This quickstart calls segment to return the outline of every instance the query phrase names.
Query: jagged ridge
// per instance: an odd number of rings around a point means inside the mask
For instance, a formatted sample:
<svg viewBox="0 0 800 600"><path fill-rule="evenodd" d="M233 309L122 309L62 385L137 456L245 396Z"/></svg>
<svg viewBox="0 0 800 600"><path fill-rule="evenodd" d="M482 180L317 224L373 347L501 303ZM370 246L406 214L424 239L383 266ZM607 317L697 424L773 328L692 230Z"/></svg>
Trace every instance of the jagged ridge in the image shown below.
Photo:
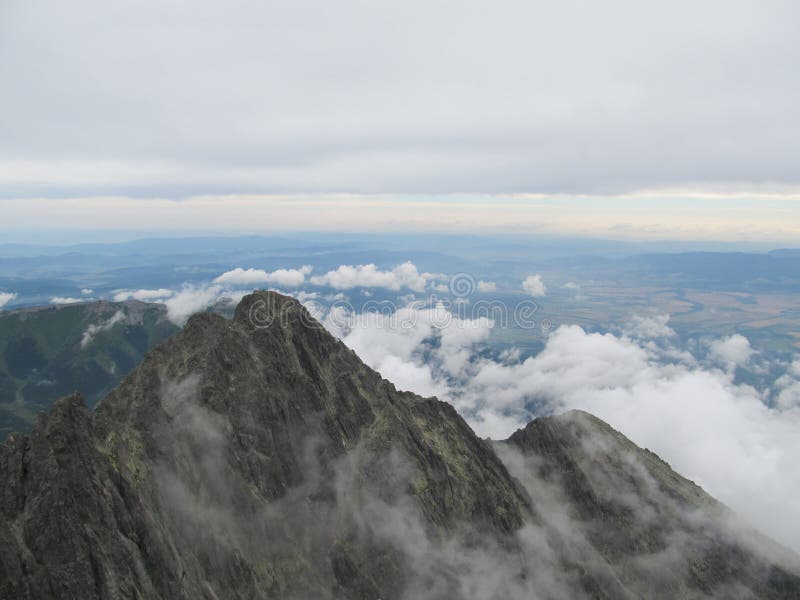
<svg viewBox="0 0 800 600"><path fill-rule="evenodd" d="M322 328L295 299L262 291L243 298L232 321L213 314L195 315L181 332L160 345L91 413L77 395L60 400L29 436L12 436L1 450L0 594L8 598L395 598L622 597L637 595L651 570L632 568L616 545L630 543L645 556L662 548L649 545L650 529L633 529L627 539L604 536L603 528L622 524L585 466L590 457L574 439L592 437L594 429L610 446L598 476L628 477L640 451L624 438L607 437L602 423L579 418L539 419L495 450L477 437L449 404L397 390ZM745 557L734 566L741 571L690 578L680 571L649 591L679 590L685 597L730 589L744 597L786 597L800 588L797 577L739 541L702 534L712 548L737 549ZM558 492L576 507L567 516L579 525L597 525L599 532L578 531L576 539L553 522L550 503ZM682 495L702 497L662 464L664 489ZM696 531L690 526L671 522L661 533ZM708 512L718 532L713 499L694 508ZM611 459L626 454L628 462Z"/></svg>

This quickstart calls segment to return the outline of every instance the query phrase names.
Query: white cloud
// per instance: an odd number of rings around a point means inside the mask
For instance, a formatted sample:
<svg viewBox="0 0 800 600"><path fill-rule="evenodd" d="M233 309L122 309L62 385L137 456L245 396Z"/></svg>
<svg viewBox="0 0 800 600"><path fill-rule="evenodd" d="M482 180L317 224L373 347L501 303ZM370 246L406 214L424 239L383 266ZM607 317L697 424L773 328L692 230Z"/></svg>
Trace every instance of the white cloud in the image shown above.
<svg viewBox="0 0 800 600"><path fill-rule="evenodd" d="M81 344L81 348L84 348L93 341L94 337L100 332L109 330L115 325L125 320L125 315L123 311L119 310L111 317L106 321L96 324L90 324L84 332L82 336Z"/></svg>
<svg viewBox="0 0 800 600"><path fill-rule="evenodd" d="M578 283L570 281L570 282L565 283L563 287L567 289L573 290L577 290L580 289L580 285Z"/></svg>
<svg viewBox="0 0 800 600"><path fill-rule="evenodd" d="M730 373L662 361L661 357L635 342L610 335L588 334L576 327L564 327L552 334L543 353L516 366L503 368L489 363L474 379L481 397L491 399L481 406L477 393L472 407L479 421L482 413L519 414L522 422L526 404L533 398L546 402L556 412L576 407L598 415L642 446L654 450L679 472L694 480L774 538L800 549L800 505L785 500L800 495L800 476L794 466L800 459L800 411L773 410L764 405L762 394L748 386L734 384Z"/></svg>
<svg viewBox="0 0 800 600"><path fill-rule="evenodd" d="M785 28L799 19L796 2L675 2L650 4L628 0L584 4L507 0L494 12L454 2L365 3L345 0L329 7L302 0L290 4L252 2L230 12L218 3L201 2L192 10L147 0L126 6L89 0L80 12L53 0L15 3L4 24L0 80L17 82L3 90L4 110L15 117L5 121L0 146L0 184L6 197L12 190L57 190L70 197L78 190L228 190L239 187L262 190L447 193L464 191L532 190L546 193L641 189L691 185L694 181L797 182L798 137L784 133L795 128L800 97L795 66L800 44ZM224 203L219 218L222 227L238 216ZM405 208L419 222L428 218L426 212ZM213 83L206 75L210 64L220 74ZM450 222L462 219L451 201ZM441 31L448 30L448 47L442 48ZM691 10L693 27L686 27L686 13ZM142 32L147 32L147 49L141 47ZM299 39L304 51L291 51ZM584 216L596 219L602 209Z"/></svg>
<svg viewBox="0 0 800 600"><path fill-rule="evenodd" d="M774 387L776 392L775 402L778 407L785 410L790 409L796 409L800 410L800 358L796 358L790 365L786 373L777 379Z"/></svg>
<svg viewBox="0 0 800 600"><path fill-rule="evenodd" d="M79 298L67 297L53 297L49 300L51 304L72 304L84 302L91 300L88 298L82 298L84 299Z"/></svg>
<svg viewBox="0 0 800 600"><path fill-rule="evenodd" d="M477 291L481 293L488 293L495 292L497 288L496 283L491 281L487 281L479 280L477 283Z"/></svg>
<svg viewBox="0 0 800 600"><path fill-rule="evenodd" d="M222 274L210 284L200 285L185 284L182 290L175 292L168 290L140 290L140 292L151 292L156 293L169 292L170 297L163 302L167 308L167 315L170 320L179 325L183 325L192 314L205 310L220 301L231 302L237 305L245 295L252 292L253 288L243 289L230 289L235 285L251 286L255 287L265 284L284 285L288 287L295 287L302 284L307 274L311 272L312 267L304 266L300 269L279 269L270 273L262 270L237 268ZM304 302L313 301L318 295L301 291L293 294Z"/></svg>
<svg viewBox="0 0 800 600"><path fill-rule="evenodd" d="M328 314L324 322L327 328L337 335L364 360L401 388L412 390L422 395L437 395L444 398L448 398L448 387L445 380L449 377L461 377L472 357L469 351L472 345L487 340L492 324L487 318L461 319L447 311L440 302L437 306L422 309L412 305L401 308L390 314L371 312L356 315L350 314L342 307L335 307L335 314Z"/></svg>
<svg viewBox="0 0 800 600"><path fill-rule="evenodd" d="M179 325L183 325L191 314L205 310L223 297L225 291L223 287L218 285L204 286L198 286L186 285L183 289L175 294L164 302L167 308L167 315L170 320Z"/></svg>
<svg viewBox="0 0 800 600"><path fill-rule="evenodd" d="M764 532L795 549L800 549L800 505L790 499L800 496L800 435L800 408L796 401L800 386L800 361L794 361L776 388L777 408L771 409L764 403L769 394L735 382L730 371L708 368L674 348L660 348L648 340L587 332L576 326L563 326L551 334L540 354L516 363L517 354L509 351L497 361L486 358L478 351L492 325L487 322L466 322L453 315L448 319L434 310L406 307L394 315L358 315L337 330L342 339L371 365L400 387L425 395L434 394L452 403L482 437L504 438L533 418L532 410L561 412L570 409L585 409L610 423L639 445L655 451L683 475L697 482ZM742 360L744 343L723 343L724 348L739 348L734 357ZM656 319L656 333L665 333L666 320Z"/></svg>
<svg viewBox="0 0 800 600"><path fill-rule="evenodd" d="M721 365L731 368L745 365L750 359L754 352L747 338L739 334L735 334L725 338L713 341L710 346L710 357Z"/></svg>
<svg viewBox="0 0 800 600"><path fill-rule="evenodd" d="M179 325L183 325L192 314L205 310L221 301L238 304L244 296L252 292L253 288L265 284L285 285L290 288L302 284L307 274L311 272L311 267L304 266L300 269L279 269L270 273L261 270L237 268L222 274L210 284L185 284L181 291L175 292L168 290L140 290L140 292L151 292L156 293L169 292L170 297L163 302L167 308L167 315L170 320ZM312 292L287 292L306 303L314 301L318 295ZM230 289L233 285L254 286L246 289ZM286 292L270 287L271 290L286 294ZM130 293L125 291L126 297Z"/></svg>
<svg viewBox="0 0 800 600"><path fill-rule="evenodd" d="M251 289L244 289L240 290L226 290L221 292L217 300L224 301L228 300L235 306L241 301L243 297L249 294L254 290Z"/></svg>
<svg viewBox="0 0 800 600"><path fill-rule="evenodd" d="M306 276L312 271L312 267L308 266L304 266L299 269L279 269L272 272L268 272L264 270L251 268L246 269L238 268L228 271L217 277L214 281L216 283L230 285L251 285L255 286L263 284L277 285L287 287L300 287L305 281Z"/></svg>
<svg viewBox="0 0 800 600"><path fill-rule="evenodd" d="M17 293L9 292L0 292L0 308L4 307L4 306L18 297Z"/></svg>
<svg viewBox="0 0 800 600"><path fill-rule="evenodd" d="M534 297L542 297L546 295L546 287L540 274L534 274L527 277L522 283L523 290Z"/></svg>
<svg viewBox="0 0 800 600"><path fill-rule="evenodd" d="M645 339L652 339L676 336L675 331L668 326L670 315L664 314L649 317L634 315L629 323L623 329L624 334L634 338Z"/></svg>
<svg viewBox="0 0 800 600"><path fill-rule="evenodd" d="M427 282L438 276L428 273L419 273L416 266L409 261L397 266L390 271L379 270L375 264L357 265L341 265L335 270L327 272L323 275L312 277L310 281L313 285L329 286L339 290L360 287L374 287L395 290L406 288L419 292L424 291Z"/></svg>
<svg viewBox="0 0 800 600"><path fill-rule="evenodd" d="M115 292L112 299L117 302L122 302L128 300L133 299L145 302L164 299L173 295L174 291L164 288L159 289L120 290Z"/></svg>
<svg viewBox="0 0 800 600"><path fill-rule="evenodd" d="M318 300L320 295L316 292L307 292L302 290L292 295L301 303L306 303L310 301Z"/></svg>
<svg viewBox="0 0 800 600"><path fill-rule="evenodd" d="M84 288L80 290L83 295L91 295L94 291L93 289L87 288Z"/></svg>

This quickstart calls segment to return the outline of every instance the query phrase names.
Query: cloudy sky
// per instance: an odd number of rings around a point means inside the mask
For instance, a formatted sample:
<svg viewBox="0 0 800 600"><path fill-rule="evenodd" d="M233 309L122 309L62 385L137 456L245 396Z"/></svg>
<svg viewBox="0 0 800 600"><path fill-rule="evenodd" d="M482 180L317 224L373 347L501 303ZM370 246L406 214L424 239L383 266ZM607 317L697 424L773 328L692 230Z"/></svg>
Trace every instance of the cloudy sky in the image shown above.
<svg viewBox="0 0 800 600"><path fill-rule="evenodd" d="M259 2L34 2L6 0L0 6L0 196L6 229L61 224L46 200L74 199L69 212L88 227L115 227L113 216L121 211L137 226L152 223L162 203L205 205L184 228L212 228L222 212L242 212L252 203L270 213L283 202L292 207L284 220L267 219L261 214L223 222L230 231L293 227L316 206L312 228L350 229L415 228L406 203L433 203L436 210L421 222L447 225L445 213L469 197L465 229L491 215L499 228L516 223L532 230L590 229L592 234L686 237L748 237L800 239L800 218L800 40L794 31L800 12L796 2L723 0L685 1L541 2L502 0L491 3L430 1L321 3L302 0ZM586 206L596 214L572 227L569 211L583 213ZM92 216L104 206L112 215Z"/></svg>

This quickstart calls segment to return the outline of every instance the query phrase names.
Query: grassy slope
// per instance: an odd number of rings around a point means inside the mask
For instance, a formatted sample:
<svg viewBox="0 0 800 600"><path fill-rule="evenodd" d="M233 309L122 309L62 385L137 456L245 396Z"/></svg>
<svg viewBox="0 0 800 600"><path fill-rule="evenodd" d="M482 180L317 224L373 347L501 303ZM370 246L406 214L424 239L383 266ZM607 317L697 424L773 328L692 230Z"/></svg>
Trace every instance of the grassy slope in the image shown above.
<svg viewBox="0 0 800 600"><path fill-rule="evenodd" d="M166 320L163 306L132 302L124 303L93 302L71 305L19 310L0 313L0 439L4 439L11 431L26 431L30 429L38 412L48 409L55 399L75 391L81 392L90 405L94 404L140 362L145 353L157 343L176 331L177 327ZM81 343L89 326L107 324L120 310L123 317L108 328L97 332L86 345Z"/></svg>

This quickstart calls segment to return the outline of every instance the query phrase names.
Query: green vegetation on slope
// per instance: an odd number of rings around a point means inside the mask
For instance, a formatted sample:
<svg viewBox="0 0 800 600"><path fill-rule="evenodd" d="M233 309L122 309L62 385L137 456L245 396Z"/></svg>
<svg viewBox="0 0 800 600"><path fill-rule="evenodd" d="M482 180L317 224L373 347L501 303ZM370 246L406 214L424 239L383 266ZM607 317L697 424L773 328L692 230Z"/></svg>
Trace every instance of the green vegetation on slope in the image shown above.
<svg viewBox="0 0 800 600"><path fill-rule="evenodd" d="M93 302L33 309L23 309L0 313L0 441L11 432L30 430L38 412L47 410L57 398L78 391L93 405L135 367L150 348L176 331L177 327L166 319L164 306L133 302L118 303Z"/></svg>

